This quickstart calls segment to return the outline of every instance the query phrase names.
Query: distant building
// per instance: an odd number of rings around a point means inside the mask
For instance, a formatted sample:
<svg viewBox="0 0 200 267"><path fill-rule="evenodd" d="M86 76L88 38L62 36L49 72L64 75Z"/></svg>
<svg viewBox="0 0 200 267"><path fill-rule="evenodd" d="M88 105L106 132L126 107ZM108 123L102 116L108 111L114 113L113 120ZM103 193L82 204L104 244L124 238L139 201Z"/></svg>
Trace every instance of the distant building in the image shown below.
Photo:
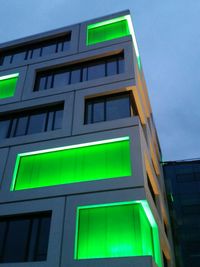
<svg viewBox="0 0 200 267"><path fill-rule="evenodd" d="M172 245L170 241L170 227L161 162L161 155L139 54L129 11L125 11L42 34L7 43L0 46L0 169L0 266L20 266L67 267L151 267L174 266Z"/></svg>
<svg viewBox="0 0 200 267"><path fill-rule="evenodd" d="M184 161L164 162L164 173L168 198L170 214L172 224L174 244L176 258L176 262L178 267L199 267L200 265L200 160L196 160L192 161Z"/></svg>

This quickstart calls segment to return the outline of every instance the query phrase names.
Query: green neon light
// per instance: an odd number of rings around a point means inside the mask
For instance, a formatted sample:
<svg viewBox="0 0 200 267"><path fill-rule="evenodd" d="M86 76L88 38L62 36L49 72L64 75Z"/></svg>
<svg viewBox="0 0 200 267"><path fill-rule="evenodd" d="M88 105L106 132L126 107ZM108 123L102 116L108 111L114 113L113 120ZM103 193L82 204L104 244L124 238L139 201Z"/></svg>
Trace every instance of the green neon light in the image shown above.
<svg viewBox="0 0 200 267"><path fill-rule="evenodd" d="M77 208L75 247L75 252L74 257L76 260L85 259L122 257L135 256L152 256L159 267L162 267L161 253L160 246L158 227L148 204L146 200L137 200L139 201L120 202L103 204L99 205L81 206Z"/></svg>
<svg viewBox="0 0 200 267"><path fill-rule="evenodd" d="M138 46L137 44L136 37L134 30L134 29L130 15L126 15L120 17L92 24L87 26L87 45L91 45L111 40L118 38L123 37L130 35L132 36L132 38L135 50L138 66L138 67L141 71L141 63Z"/></svg>
<svg viewBox="0 0 200 267"><path fill-rule="evenodd" d="M0 77L0 99L3 99L8 98L14 96L17 83L19 75L19 73L14 73L16 74L12 74L3 76Z"/></svg>
<svg viewBox="0 0 200 267"><path fill-rule="evenodd" d="M93 24L87 26L87 45L92 45L98 43L103 42L114 39L130 35L129 26L128 27L128 22L125 16L117 18L116 18Z"/></svg>
<svg viewBox="0 0 200 267"><path fill-rule="evenodd" d="M107 140L104 140L82 144L79 144L70 146L44 150L18 154L15 165L11 187L11 190L18 190L48 186L81 182L113 178L118 178L132 175L131 174L130 147L129 137L124 137Z"/></svg>

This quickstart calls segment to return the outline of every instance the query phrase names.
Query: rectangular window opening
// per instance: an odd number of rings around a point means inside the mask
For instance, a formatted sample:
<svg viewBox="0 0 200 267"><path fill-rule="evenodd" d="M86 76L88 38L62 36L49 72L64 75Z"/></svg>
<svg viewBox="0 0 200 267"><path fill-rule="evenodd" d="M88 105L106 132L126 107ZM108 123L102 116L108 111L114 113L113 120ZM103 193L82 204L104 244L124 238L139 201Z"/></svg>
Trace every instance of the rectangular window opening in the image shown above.
<svg viewBox="0 0 200 267"><path fill-rule="evenodd" d="M131 35L130 34L129 23L126 15L122 17L120 17L93 24L88 25L87 28L87 45L92 45L103 42L127 36Z"/></svg>
<svg viewBox="0 0 200 267"><path fill-rule="evenodd" d="M33 134L55 130L61 129L62 127L63 116L64 104L51 105L48 107L41 107L38 109L28 110L18 111L11 114L5 115L0 115L0 139L10 138L15 137Z"/></svg>
<svg viewBox="0 0 200 267"><path fill-rule="evenodd" d="M27 262L44 261L47 259L47 255L49 238L51 219L51 211L45 212L25 214L5 216L0 216L0 263L10 263Z"/></svg>
<svg viewBox="0 0 200 267"><path fill-rule="evenodd" d="M12 74L3 76L0 77L0 100L3 99L9 98L14 96L16 90L17 82L19 77L19 73L14 73L16 74Z"/></svg>
<svg viewBox="0 0 200 267"><path fill-rule="evenodd" d="M131 176L130 144L129 137L121 137L123 138L118 138L93 142L69 146L20 154L18 154L15 166L11 188L11 191L57 185L91 181L114 178L121 178ZM54 166L50 170L49 166Z"/></svg>
<svg viewBox="0 0 200 267"><path fill-rule="evenodd" d="M159 267L162 267L160 244L158 227L148 204L146 200L139 200L137 201L111 203L99 205L83 206L79 206L77 209L76 231L74 256L75 260L106 258L124 257L145 256L152 256Z"/></svg>
<svg viewBox="0 0 200 267"><path fill-rule="evenodd" d="M50 89L55 88L61 88L68 85L92 80L110 76L120 74L124 72L124 54L122 51L121 53L97 59L79 63L70 65L64 67L60 67L46 71L41 71L36 74L36 79L33 91L37 91Z"/></svg>
<svg viewBox="0 0 200 267"><path fill-rule="evenodd" d="M131 92L125 92L121 92L121 93L102 96L99 97L89 98L85 100L85 113L84 124L90 124L100 122L113 120L131 117L132 116L137 116L138 114L135 102Z"/></svg>
<svg viewBox="0 0 200 267"><path fill-rule="evenodd" d="M31 42L33 43L29 44L20 46L22 47L6 50L4 51L2 57L0 57L0 65L4 65L2 66L13 64L23 63L24 61L38 58L57 53L66 51L70 49L71 33L72 32L69 32L63 35L62 35L55 38L49 38L48 40Z"/></svg>

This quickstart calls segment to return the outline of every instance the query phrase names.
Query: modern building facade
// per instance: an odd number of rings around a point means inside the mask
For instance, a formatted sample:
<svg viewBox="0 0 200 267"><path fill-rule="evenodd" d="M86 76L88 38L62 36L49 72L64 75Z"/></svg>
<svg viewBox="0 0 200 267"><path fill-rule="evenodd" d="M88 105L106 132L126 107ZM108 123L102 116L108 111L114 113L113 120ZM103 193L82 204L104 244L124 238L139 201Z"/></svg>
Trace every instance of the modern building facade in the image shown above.
<svg viewBox="0 0 200 267"><path fill-rule="evenodd" d="M0 266L27 266L110 267L151 267L174 266L170 227L162 169L160 164L161 154L144 77L139 53L129 11L124 11L119 13L0 45L1 54L0 63L0 196Z"/></svg>
<svg viewBox="0 0 200 267"><path fill-rule="evenodd" d="M183 267L191 266L194 267L198 267L200 262L200 216L200 160L193 160L189 161L182 161L164 162L164 173L168 198L169 205L170 209L170 214L172 225L172 229L174 242L174 246L176 259L176 266Z"/></svg>

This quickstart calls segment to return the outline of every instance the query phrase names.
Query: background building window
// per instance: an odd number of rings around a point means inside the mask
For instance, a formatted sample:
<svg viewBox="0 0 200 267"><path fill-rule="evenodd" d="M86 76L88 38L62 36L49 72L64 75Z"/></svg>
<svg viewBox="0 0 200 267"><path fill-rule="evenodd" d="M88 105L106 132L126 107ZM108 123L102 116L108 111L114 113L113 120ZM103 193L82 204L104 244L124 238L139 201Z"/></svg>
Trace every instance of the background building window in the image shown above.
<svg viewBox="0 0 200 267"><path fill-rule="evenodd" d="M45 261L47 257L48 242L49 238L50 227L51 217L51 213L50 212L46 213L41 213L12 216L0 217L0 263L19 262L41 261Z"/></svg>
<svg viewBox="0 0 200 267"><path fill-rule="evenodd" d="M98 122L114 120L129 117L133 115L137 115L137 112L135 103L129 92L124 92L126 93L123 93L108 95L101 97L94 98L86 100L85 105L85 124L95 123Z"/></svg>

